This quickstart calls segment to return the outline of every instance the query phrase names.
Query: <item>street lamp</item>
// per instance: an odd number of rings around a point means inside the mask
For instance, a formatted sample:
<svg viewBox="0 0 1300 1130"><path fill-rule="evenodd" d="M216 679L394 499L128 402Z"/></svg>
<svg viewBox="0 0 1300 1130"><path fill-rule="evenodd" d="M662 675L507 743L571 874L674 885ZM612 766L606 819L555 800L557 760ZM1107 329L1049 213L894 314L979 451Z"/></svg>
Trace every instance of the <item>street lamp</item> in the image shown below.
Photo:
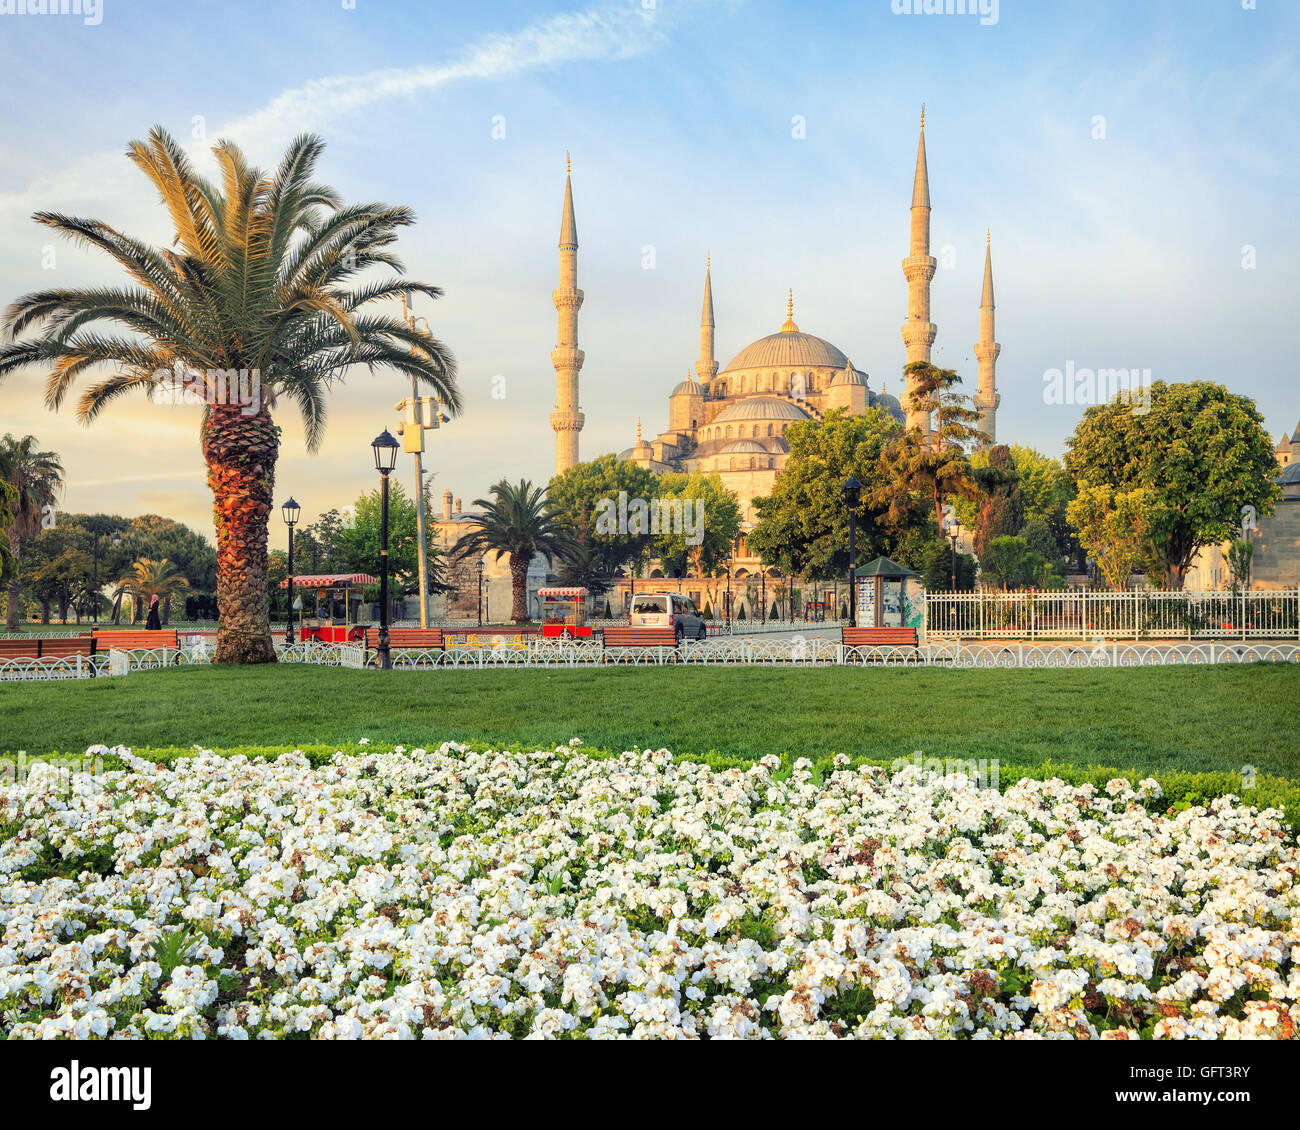
<svg viewBox="0 0 1300 1130"><path fill-rule="evenodd" d="M400 445L386 428L371 444L376 468L381 473L381 537L380 558L381 566L380 589L380 624L377 649L380 669L386 670L391 669L389 637L388 580L389 575L388 542L389 477L395 466Z"/></svg>
<svg viewBox="0 0 1300 1130"><path fill-rule="evenodd" d="M731 554L728 554L725 563L727 574L727 584L725 606L726 631L729 635L731 632L732 594L731 582L732 582L733 559Z"/></svg>
<svg viewBox="0 0 1300 1130"><path fill-rule="evenodd" d="M961 524L958 518L954 516L948 523L947 534L950 540L952 548L951 566L952 576L952 582L951 591L956 592L957 584L957 543L960 532Z"/></svg>
<svg viewBox="0 0 1300 1130"><path fill-rule="evenodd" d="M862 484L853 474L841 484L849 519L849 556L850 560L849 583L849 627L856 627L857 588L856 579L856 511L860 498Z"/></svg>
<svg viewBox="0 0 1300 1130"><path fill-rule="evenodd" d="M765 589L766 571L760 558L760 583L761 593L760 597L761 617L761 623L765 626L767 608L765 594Z"/></svg>
<svg viewBox="0 0 1300 1130"><path fill-rule="evenodd" d="M294 529L300 517L301 508L292 495L282 506L282 516L288 528L288 582L286 644L292 646L295 642L295 635L293 621L294 582L294 563L293 559L294 541Z"/></svg>
<svg viewBox="0 0 1300 1130"><path fill-rule="evenodd" d="M482 606L483 588L483 562L481 557L477 564L478 576L478 610L477 612L478 626L482 628L483 620L483 610Z"/></svg>

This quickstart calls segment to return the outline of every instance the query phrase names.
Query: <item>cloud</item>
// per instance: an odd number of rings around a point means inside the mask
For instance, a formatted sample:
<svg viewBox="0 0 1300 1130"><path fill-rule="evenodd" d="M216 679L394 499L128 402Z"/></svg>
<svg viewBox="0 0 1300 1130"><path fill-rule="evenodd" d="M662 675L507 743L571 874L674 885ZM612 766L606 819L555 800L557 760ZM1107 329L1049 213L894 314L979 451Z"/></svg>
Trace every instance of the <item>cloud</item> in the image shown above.
<svg viewBox="0 0 1300 1130"><path fill-rule="evenodd" d="M489 35L468 48L460 57L445 63L321 78L278 94L262 108L225 124L213 135L232 138L249 154L276 160L284 143L304 130L318 130L334 120L356 114L379 102L430 92L463 80L503 80L525 71L579 61L627 59L650 51L666 43L675 21L660 8L645 9L631 2L551 16L514 33ZM137 184L139 175L118 150L89 155L12 193L0 193L0 225L21 222L35 210L67 208L77 201L94 201L97 205ZM192 157L206 153L207 143L189 143Z"/></svg>

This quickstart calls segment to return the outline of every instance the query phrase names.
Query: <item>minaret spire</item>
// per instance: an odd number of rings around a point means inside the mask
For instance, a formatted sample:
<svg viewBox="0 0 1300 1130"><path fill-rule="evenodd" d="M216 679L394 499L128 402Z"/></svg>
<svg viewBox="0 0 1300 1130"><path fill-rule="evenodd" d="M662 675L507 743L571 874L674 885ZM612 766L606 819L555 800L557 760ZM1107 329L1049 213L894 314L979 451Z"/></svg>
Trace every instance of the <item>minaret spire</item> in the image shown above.
<svg viewBox="0 0 1300 1130"><path fill-rule="evenodd" d="M578 347L578 313L585 295L577 286L577 255L578 243L571 185L571 162L566 152L566 179L559 246L559 284L552 294L558 316L557 345L551 355L556 374L556 404L549 420L556 435L556 474L578 463L578 437L586 419L579 409L579 375L585 355Z"/></svg>
<svg viewBox="0 0 1300 1130"><path fill-rule="evenodd" d="M996 361L1000 353L1000 344L995 341L995 309L993 280L991 262L991 234L986 231L986 254L980 312L980 341L974 346L978 364L978 389L973 401L980 414L977 427L987 438L983 443L990 447L996 443L996 410L1000 402L1000 396L996 389Z"/></svg>
<svg viewBox="0 0 1300 1130"><path fill-rule="evenodd" d="M908 285L908 307L907 320L900 329L906 348L906 364L921 362L929 363L937 328L930 320L930 284L937 266L936 260L930 256L930 224L931 210L924 130L924 106L922 109L911 209L909 255L901 262ZM905 379L902 399L908 428L918 427L925 433L930 432L930 421L927 413L914 411L911 406L912 380Z"/></svg>
<svg viewBox="0 0 1300 1130"><path fill-rule="evenodd" d="M706 259L706 275L700 327L700 355L696 365L696 377L707 393L719 367L718 363L715 359L715 329L714 310L711 283L711 254Z"/></svg>

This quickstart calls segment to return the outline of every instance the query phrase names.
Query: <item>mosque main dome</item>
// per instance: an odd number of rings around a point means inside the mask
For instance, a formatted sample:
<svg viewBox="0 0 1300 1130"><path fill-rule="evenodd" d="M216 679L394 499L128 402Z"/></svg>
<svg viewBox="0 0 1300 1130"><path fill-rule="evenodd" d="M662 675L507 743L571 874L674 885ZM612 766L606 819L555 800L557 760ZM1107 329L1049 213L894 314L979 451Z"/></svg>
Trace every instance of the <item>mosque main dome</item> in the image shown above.
<svg viewBox="0 0 1300 1130"><path fill-rule="evenodd" d="M831 343L814 335L798 331L782 331L762 338L748 345L732 358L721 372L728 373L735 371L786 367L843 369L848 361L847 356Z"/></svg>

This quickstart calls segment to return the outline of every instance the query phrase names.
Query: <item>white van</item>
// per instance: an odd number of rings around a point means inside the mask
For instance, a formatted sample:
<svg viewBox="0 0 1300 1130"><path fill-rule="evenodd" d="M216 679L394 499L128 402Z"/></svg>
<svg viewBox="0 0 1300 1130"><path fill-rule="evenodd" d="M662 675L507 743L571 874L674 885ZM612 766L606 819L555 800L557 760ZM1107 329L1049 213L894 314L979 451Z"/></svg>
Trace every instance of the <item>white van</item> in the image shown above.
<svg viewBox="0 0 1300 1130"><path fill-rule="evenodd" d="M691 600L679 594L671 593L636 594L632 601L629 623L631 627L673 628L679 645L684 639L704 640L707 634L706 623Z"/></svg>

